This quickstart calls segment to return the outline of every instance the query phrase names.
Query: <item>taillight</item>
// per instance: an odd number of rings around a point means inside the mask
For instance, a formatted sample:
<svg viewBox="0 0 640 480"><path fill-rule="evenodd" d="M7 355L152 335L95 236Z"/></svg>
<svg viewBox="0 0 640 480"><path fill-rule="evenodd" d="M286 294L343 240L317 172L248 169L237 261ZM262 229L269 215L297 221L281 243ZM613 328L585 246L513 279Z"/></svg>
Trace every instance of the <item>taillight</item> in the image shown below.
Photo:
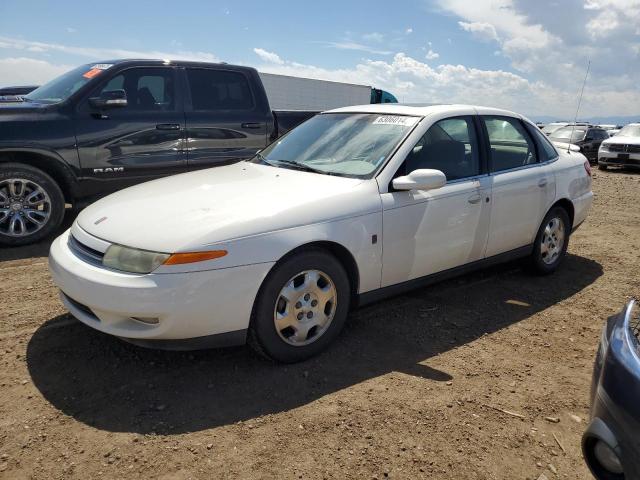
<svg viewBox="0 0 640 480"><path fill-rule="evenodd" d="M591 166L588 160L584 162L584 167L588 176L592 177L592 173Z"/></svg>

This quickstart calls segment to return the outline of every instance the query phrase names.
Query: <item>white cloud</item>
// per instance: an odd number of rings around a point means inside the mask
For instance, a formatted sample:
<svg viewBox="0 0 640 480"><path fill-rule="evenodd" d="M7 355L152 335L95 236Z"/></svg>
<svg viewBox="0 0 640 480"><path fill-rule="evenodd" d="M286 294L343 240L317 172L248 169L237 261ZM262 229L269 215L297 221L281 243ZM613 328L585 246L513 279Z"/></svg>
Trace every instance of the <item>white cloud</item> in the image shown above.
<svg viewBox="0 0 640 480"><path fill-rule="evenodd" d="M366 41L370 41L379 43L383 41L385 37L382 33L376 32L370 32L372 33L367 33L362 35L362 38Z"/></svg>
<svg viewBox="0 0 640 480"><path fill-rule="evenodd" d="M254 48L253 51L264 61L269 63L278 64L284 64L284 61L275 53L267 51L261 48Z"/></svg>
<svg viewBox="0 0 640 480"><path fill-rule="evenodd" d="M531 81L520 75L500 70L484 70L449 64L433 67L403 53L398 53L390 60L367 60L347 69L330 69L284 60L283 64L276 65L267 63L255 66L260 70L272 73L368 85L385 89L393 93L403 102L456 103L481 104L504 108L532 115L551 115L566 116L575 109L576 98L573 91L569 96L563 90L541 81ZM623 93L611 88L584 99L581 114L585 116L602 113L601 106L603 102L610 106L608 111L623 115L638 113L636 108L628 103L628 98Z"/></svg>
<svg viewBox="0 0 640 480"><path fill-rule="evenodd" d="M427 60L432 60L437 59L441 56L439 54L435 52L431 49L430 48L425 56Z"/></svg>
<svg viewBox="0 0 640 480"><path fill-rule="evenodd" d="M406 29L405 32L406 34L410 34L413 33L413 28L410 27Z"/></svg>
<svg viewBox="0 0 640 480"><path fill-rule="evenodd" d="M66 27L66 31L69 33L75 33L78 31L75 28L71 27Z"/></svg>
<svg viewBox="0 0 640 480"><path fill-rule="evenodd" d="M480 40L487 41L500 41L499 37L495 28L492 24L483 22L465 22L459 21L458 25L464 30L471 33L474 37Z"/></svg>
<svg viewBox="0 0 640 480"><path fill-rule="evenodd" d="M638 50L640 31L640 0L538 0L534 1L522 0L437 0L442 10L458 17L461 28L474 33L482 32L483 38L496 41L499 46L498 54L510 62L512 68L536 83L543 83L549 86L550 91L563 92L565 97L573 99L581 85L588 60L592 60L592 69L585 92L585 97L609 100L593 106L596 114L616 113L616 107L627 111L640 111L640 87L636 79L640 76L640 54ZM628 100L627 106L621 99L624 95Z"/></svg>
<svg viewBox="0 0 640 480"><path fill-rule="evenodd" d="M586 26L587 30L594 39L597 39L602 37L606 37L616 30L620 24L617 11L611 10L605 10L600 13L594 18L589 21Z"/></svg>
<svg viewBox="0 0 640 480"><path fill-rule="evenodd" d="M15 85L39 85L73 68L75 66L65 65L55 65L43 60L39 60L25 57L10 57L8 58L0 58L0 85L4 86Z"/></svg>
<svg viewBox="0 0 640 480"><path fill-rule="evenodd" d="M219 58L208 52L179 50L171 52L154 50L146 51L111 48L78 47L60 44L39 42L0 36L0 48L22 51L41 52L58 52L87 58L93 60L102 60L114 58L139 58L162 59L188 60L195 61L218 62Z"/></svg>
<svg viewBox="0 0 640 480"><path fill-rule="evenodd" d="M350 50L361 51L373 54L380 55L389 55L394 53L388 50L382 50L378 49L362 44L355 42L348 41L338 42L333 42L328 41L324 42L316 42L326 46L342 50Z"/></svg>

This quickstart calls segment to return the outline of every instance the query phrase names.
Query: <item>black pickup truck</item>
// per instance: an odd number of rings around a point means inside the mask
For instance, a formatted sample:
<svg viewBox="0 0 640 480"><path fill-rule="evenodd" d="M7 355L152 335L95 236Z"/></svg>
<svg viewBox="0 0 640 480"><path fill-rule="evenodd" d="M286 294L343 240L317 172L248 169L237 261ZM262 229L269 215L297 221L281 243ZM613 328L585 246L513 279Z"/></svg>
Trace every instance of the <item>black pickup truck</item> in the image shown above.
<svg viewBox="0 0 640 480"><path fill-rule="evenodd" d="M125 187L161 176L234 162L251 157L259 150L317 112L272 111L257 71L249 67L193 62L149 60L118 60L84 65L64 74L23 97L21 102L0 103L0 245L20 245L38 241L53 232L63 220L66 203L79 207L95 198Z"/></svg>

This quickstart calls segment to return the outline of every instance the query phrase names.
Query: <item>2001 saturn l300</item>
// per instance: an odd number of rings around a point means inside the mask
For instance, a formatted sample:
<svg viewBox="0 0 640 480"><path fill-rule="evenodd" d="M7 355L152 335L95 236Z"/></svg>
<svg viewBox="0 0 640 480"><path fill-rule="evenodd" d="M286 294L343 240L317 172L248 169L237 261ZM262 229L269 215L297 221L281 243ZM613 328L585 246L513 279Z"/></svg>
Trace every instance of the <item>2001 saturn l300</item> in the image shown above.
<svg viewBox="0 0 640 480"><path fill-rule="evenodd" d="M517 114L496 109L467 106L431 106L370 105L333 110L310 119L248 161L152 181L106 197L84 210L70 229L52 243L49 266L67 309L79 320L95 329L140 344L162 348L200 348L248 341L264 354L282 362L298 361L320 352L339 334L351 307L490 263L526 256L539 273L552 273L562 262L571 232L584 220L592 201L590 166L581 153L558 151L534 124Z"/></svg>

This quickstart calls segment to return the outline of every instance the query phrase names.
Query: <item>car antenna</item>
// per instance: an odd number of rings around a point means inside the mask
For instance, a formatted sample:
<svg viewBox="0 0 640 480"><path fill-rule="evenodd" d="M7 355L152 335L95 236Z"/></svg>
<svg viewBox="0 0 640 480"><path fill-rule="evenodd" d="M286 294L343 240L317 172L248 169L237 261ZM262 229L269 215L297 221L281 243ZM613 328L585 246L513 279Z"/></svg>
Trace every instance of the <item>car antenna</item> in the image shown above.
<svg viewBox="0 0 640 480"><path fill-rule="evenodd" d="M574 120L572 127L571 134L567 143L568 147L567 148L567 153L569 153L572 139L575 128L580 107L587 79L590 69L591 60L589 60L588 65L583 83L575 115Z"/></svg>

